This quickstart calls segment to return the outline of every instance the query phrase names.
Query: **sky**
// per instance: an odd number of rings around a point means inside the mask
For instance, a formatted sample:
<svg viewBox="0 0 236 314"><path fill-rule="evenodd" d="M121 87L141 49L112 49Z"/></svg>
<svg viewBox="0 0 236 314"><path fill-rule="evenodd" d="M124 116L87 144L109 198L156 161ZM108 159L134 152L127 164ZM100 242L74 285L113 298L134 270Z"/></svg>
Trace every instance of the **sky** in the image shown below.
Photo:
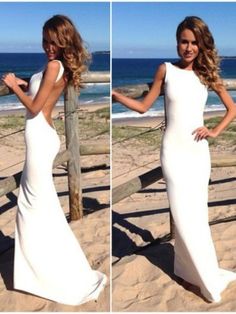
<svg viewBox="0 0 236 314"><path fill-rule="evenodd" d="M42 52L41 43L41 39L42 27L45 21L56 14L60 14L67 15L73 21L87 45L90 52L104 50L110 50L110 4L103 2L99 3L85 2L34 2L0 2L0 27L1 31L0 40L0 52Z"/></svg>
<svg viewBox="0 0 236 314"><path fill-rule="evenodd" d="M156 2L139 2L135 3L131 2L123 3L116 2L112 4L112 54L113 58L153 58L176 57L176 43L175 34L177 26L186 16L195 15L203 19L208 25L212 33L215 40L216 46L220 55L232 56L236 56L236 2L164 2L160 3Z"/></svg>

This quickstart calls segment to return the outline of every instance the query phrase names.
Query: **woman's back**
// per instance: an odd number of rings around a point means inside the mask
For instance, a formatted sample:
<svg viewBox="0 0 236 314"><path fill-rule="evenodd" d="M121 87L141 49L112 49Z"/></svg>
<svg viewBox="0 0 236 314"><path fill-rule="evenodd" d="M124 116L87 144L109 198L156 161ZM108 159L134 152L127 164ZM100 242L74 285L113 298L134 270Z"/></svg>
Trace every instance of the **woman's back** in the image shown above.
<svg viewBox="0 0 236 314"><path fill-rule="evenodd" d="M57 60L52 61L54 62L58 62L60 66L57 78L54 86L43 107L41 111L42 111L49 125L53 127L53 125L51 117L52 111L56 104L65 87L65 81L63 77L64 71L64 67L61 61ZM34 99L39 89L43 79L44 74L43 70L32 76L29 85L29 96L33 99ZM28 113L28 116L33 116Z"/></svg>

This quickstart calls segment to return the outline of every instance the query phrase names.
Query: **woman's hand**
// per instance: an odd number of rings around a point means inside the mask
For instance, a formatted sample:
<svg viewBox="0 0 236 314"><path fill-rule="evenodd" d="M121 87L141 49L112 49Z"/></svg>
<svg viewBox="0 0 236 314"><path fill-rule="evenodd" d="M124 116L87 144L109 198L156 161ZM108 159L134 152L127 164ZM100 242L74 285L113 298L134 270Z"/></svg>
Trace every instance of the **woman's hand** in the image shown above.
<svg viewBox="0 0 236 314"><path fill-rule="evenodd" d="M115 98L117 97L115 96L119 94L114 90L112 90L112 97Z"/></svg>
<svg viewBox="0 0 236 314"><path fill-rule="evenodd" d="M192 134L194 135L195 133L195 137L194 140L199 141L203 139L205 139L209 137L210 137L214 138L218 136L218 132L216 130L212 129L208 129L207 127L203 126L204 127L200 127L194 130Z"/></svg>
<svg viewBox="0 0 236 314"><path fill-rule="evenodd" d="M17 79L14 73L6 73L8 74L3 74L2 79L2 80L5 84L8 87L13 90L15 86L18 86L17 81Z"/></svg>
<svg viewBox="0 0 236 314"><path fill-rule="evenodd" d="M20 78L16 77L15 76L17 85L22 86L28 87L26 86L28 86L28 82Z"/></svg>
<svg viewBox="0 0 236 314"><path fill-rule="evenodd" d="M111 92L112 99L115 100L116 98L116 94L115 96L116 93L113 89Z"/></svg>

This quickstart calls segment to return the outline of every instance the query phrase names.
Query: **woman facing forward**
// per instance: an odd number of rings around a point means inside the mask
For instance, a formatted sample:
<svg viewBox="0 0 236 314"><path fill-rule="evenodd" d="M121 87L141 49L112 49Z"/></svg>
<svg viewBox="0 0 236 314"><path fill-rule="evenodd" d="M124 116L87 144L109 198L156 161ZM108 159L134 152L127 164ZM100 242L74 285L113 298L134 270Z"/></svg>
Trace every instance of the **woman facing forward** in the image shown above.
<svg viewBox="0 0 236 314"><path fill-rule="evenodd" d="M221 293L231 281L236 280L236 273L219 268L215 250L208 223L208 187L211 165L207 138L218 136L236 116L236 107L231 97L227 92L220 79L218 67L219 61L216 51L213 38L207 26L199 17L190 16L180 23L177 29L177 48L180 59L174 64L168 62L161 65L157 70L152 88L142 102L137 101L124 96L114 91L113 96L116 100L129 108L138 112L143 113L148 110L159 95L163 85L165 92L165 106L167 122L167 126L163 137L161 151L161 162L164 176L166 181L168 197L176 229L174 271L176 275L199 287L203 296L210 302L217 302L221 300ZM207 98L207 88L211 88L216 92L228 111L218 125L214 129L209 129L204 126L203 117L204 108Z"/></svg>
<svg viewBox="0 0 236 314"><path fill-rule="evenodd" d="M12 73L5 75L2 80L12 90L27 109L25 132L26 152L26 158L21 180L18 202L18 208L16 220L15 239L14 274L14 289L21 290L64 304L78 305L93 299L97 299L106 282L106 276L100 272L92 270L81 248L67 222L59 201L53 182L52 173L53 161L60 148L60 141L52 122L51 113L58 99L67 85L72 83L77 89L80 84L81 74L85 69L85 63L89 56L83 45L82 38L69 18L59 15L55 15L44 24L43 31L43 48L48 58L48 62L44 70L33 75L28 86L26 82L18 78ZM28 87L28 96L23 92L19 85Z"/></svg>

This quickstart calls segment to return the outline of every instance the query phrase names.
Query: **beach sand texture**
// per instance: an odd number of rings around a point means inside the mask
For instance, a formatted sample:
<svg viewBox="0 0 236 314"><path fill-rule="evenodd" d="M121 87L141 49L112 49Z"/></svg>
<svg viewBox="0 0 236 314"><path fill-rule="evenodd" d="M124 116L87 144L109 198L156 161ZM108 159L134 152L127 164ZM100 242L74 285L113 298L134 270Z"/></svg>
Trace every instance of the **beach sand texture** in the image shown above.
<svg viewBox="0 0 236 314"><path fill-rule="evenodd" d="M108 277L108 283L100 295L97 302L91 301L79 306L72 306L60 304L25 293L12 290L13 264L13 258L14 250L10 249L0 255L0 311L19 311L76 312L107 312L110 308L110 286L109 281L110 273L110 220L109 197L109 184L110 180L109 169L109 155L100 155L96 156L82 156L81 159L82 168L89 168L97 165L106 164L102 168L95 171L91 171L83 172L82 176L83 198L85 212L85 216L82 220L70 222L70 225L87 257L92 268L105 273ZM1 177L7 176L22 170L24 155L24 147L23 134L22 132L1 140L0 153L2 157L0 163L1 173ZM16 212L16 199L18 194L18 190L15 191L0 199L1 205L0 236L1 250L3 251L13 244L15 216ZM63 165L53 170L54 176L54 180L62 207L68 217L68 195L67 174ZM96 139L97 144L100 140L109 142L109 135L105 134ZM90 139L83 144L93 143L94 140ZM9 130L0 131L2 136L4 132L9 134ZM61 150L65 149L65 144L61 145ZM61 136L62 143L64 142L64 136ZM53 231L53 221L52 223L52 233Z"/></svg>
<svg viewBox="0 0 236 314"><path fill-rule="evenodd" d="M204 301L199 295L198 288L183 282L173 275L173 262L174 256L173 241L163 241L160 245L156 239L163 238L170 232L169 217L169 208L164 180L160 180L141 191L113 205L113 266L112 270L113 282L113 311L127 312L132 311L138 312L179 311L236 311L236 282L230 284L222 295L222 302L213 304ZM211 226L212 233L220 266L236 271L236 224L235 220L236 206L236 167L212 168L211 181L209 188L209 220L213 221L226 217L235 217L229 222L216 224ZM159 151L156 146L146 145L137 139L133 139L113 146L113 188L126 181L159 166ZM229 155L236 154L236 147L217 145L211 148L212 155ZM135 120L133 124L141 126L153 126L157 124L158 120L141 121ZM128 124L132 126L132 121Z"/></svg>

